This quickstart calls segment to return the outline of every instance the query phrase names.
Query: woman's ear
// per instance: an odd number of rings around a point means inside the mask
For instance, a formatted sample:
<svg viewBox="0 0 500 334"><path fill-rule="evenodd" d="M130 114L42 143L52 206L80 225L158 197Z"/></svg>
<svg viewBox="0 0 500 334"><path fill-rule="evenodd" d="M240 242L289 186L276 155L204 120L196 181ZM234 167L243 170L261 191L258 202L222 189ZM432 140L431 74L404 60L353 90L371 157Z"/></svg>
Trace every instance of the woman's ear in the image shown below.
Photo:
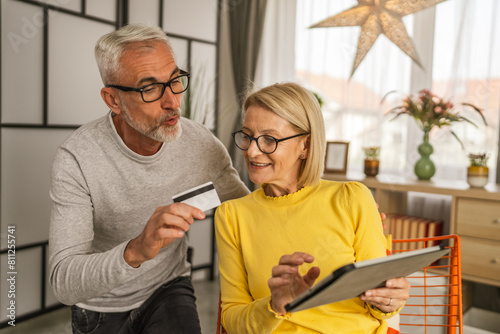
<svg viewBox="0 0 500 334"><path fill-rule="evenodd" d="M310 134L306 136L306 140L303 143L302 151L301 156L303 155L305 160L305 158L307 158L309 152L310 144L311 135Z"/></svg>
<svg viewBox="0 0 500 334"><path fill-rule="evenodd" d="M103 100L110 109L112 111L116 114L120 114L120 106L119 99L113 88L109 87L105 87L101 89L101 96Z"/></svg>

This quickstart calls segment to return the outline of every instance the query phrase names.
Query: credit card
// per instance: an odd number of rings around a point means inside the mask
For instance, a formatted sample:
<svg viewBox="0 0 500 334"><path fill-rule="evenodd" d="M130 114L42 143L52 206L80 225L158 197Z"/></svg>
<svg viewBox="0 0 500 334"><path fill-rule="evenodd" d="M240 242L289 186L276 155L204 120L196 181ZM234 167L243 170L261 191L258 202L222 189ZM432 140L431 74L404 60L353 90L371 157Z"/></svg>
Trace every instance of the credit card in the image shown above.
<svg viewBox="0 0 500 334"><path fill-rule="evenodd" d="M206 211L215 208L221 204L219 197L216 191L212 182L208 182L173 196L173 201L176 203L185 203L201 210Z"/></svg>

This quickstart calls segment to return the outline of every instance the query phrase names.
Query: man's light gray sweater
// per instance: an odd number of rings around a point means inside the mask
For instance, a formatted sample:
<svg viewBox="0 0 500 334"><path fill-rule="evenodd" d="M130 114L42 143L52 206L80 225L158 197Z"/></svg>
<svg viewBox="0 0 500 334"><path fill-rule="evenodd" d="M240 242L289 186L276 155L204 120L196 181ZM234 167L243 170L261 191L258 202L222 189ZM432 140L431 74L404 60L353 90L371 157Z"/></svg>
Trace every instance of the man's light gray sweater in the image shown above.
<svg viewBox="0 0 500 334"><path fill-rule="evenodd" d="M171 204L173 195L209 181L213 182L222 201L243 196L249 192L239 178L223 145L206 127L186 119L181 118L182 136L173 142L163 144L159 152L152 156L141 156L130 150L116 132L111 114L83 126L74 132L57 151L53 165L50 195L53 201L50 231L50 281L57 298L65 304L78 306L99 312L123 312L138 307L161 285L179 276L188 276L191 270L186 260L187 242L186 237L177 240L161 250L155 258L142 264L139 268L132 268L123 260L123 253L128 241L138 236L157 207Z"/></svg>

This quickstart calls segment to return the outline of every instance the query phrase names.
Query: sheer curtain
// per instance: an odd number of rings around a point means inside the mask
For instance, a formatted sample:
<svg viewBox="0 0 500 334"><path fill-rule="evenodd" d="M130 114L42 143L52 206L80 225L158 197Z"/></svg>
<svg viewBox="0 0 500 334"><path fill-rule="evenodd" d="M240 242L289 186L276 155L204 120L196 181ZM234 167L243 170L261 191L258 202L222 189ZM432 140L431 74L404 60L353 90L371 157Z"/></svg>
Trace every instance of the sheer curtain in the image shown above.
<svg viewBox="0 0 500 334"><path fill-rule="evenodd" d="M381 97L394 90L392 103L397 103L406 94L415 93L424 88L431 89L437 94L451 99L456 104L463 102L473 103L483 109L489 123L489 127L460 124L453 125L453 129L464 143L464 151L446 128L431 133L431 139L435 152L432 157L436 165L436 179L466 180L467 153L483 151L490 153L490 175L493 182L496 168L498 135L500 64L494 59L500 59L500 25L494 18L500 15L498 0L471 1L463 0L448 1L415 14L403 18L406 29L414 41L424 67L420 70L408 57L383 35L379 37L351 79L349 77L360 31L360 27L315 28L309 30L309 26L352 7L356 2L348 0L331 1L325 0L297 0L296 39L296 73L298 78L315 91L325 100L324 110L328 140L350 141L348 170L362 171L362 146L381 145L381 172L412 176L414 163L418 159L417 146L422 142L422 134L412 119L401 117L395 121L384 115L391 108L391 103L380 105ZM466 114L479 125L481 120L472 115Z"/></svg>
<svg viewBox="0 0 500 334"><path fill-rule="evenodd" d="M440 131L435 134L435 159L439 167L436 176L442 178L465 179L466 173L464 168L468 163L466 155L470 153L486 152L490 154L489 164L490 170L490 181L494 183L497 166L498 142L498 124L500 112L500 38L500 25L497 18L500 14L500 6L497 0L468 1L464 0L454 0L445 2L437 6L432 79L432 88L437 94L451 98L455 103L466 102L471 103L484 110L484 114L488 122L488 127L481 125L480 120L477 116L466 114L480 126L476 128L466 124L460 124L453 128L463 142L466 149L461 149L457 141L444 131Z"/></svg>
<svg viewBox="0 0 500 334"><path fill-rule="evenodd" d="M273 0L267 2L266 15L264 26L264 30L255 79L255 86L262 87L278 82L295 81L295 36L296 14L296 2L288 0Z"/></svg>
<svg viewBox="0 0 500 334"><path fill-rule="evenodd" d="M320 0L315 1L297 0L296 45L296 73L298 78L318 94L325 102L323 107L328 141L346 141L350 142L348 169L361 172L363 159L362 146L381 145L382 171L404 169L406 146L404 140L407 135L407 128L395 122L384 125L386 119L383 114L387 111L379 103L388 91L408 91L410 82L411 60L405 55L384 36L379 37L351 79L349 79L361 27L316 28L310 29L311 25L354 6L353 1L345 0L336 1ZM405 23L411 35L412 17L405 18Z"/></svg>
<svg viewBox="0 0 500 334"><path fill-rule="evenodd" d="M241 129L241 121L240 112L243 101L243 96L247 89L251 88L255 79L258 57L260 51L266 13L267 4L267 0L233 0L228 2L228 9L225 13L229 19L229 35L234 87L238 102L238 115L234 123L232 131L237 131ZM229 151L233 159L233 164L239 173L242 180L247 186L252 187L252 183L249 178L245 162L239 149L231 141Z"/></svg>

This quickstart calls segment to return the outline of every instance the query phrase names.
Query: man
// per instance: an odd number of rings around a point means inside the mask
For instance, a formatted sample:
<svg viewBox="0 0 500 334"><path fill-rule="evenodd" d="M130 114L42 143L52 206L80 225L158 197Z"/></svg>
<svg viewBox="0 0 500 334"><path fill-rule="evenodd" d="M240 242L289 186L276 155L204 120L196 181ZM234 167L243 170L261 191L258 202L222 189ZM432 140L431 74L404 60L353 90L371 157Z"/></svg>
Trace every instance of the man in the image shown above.
<svg viewBox="0 0 500 334"><path fill-rule="evenodd" d="M190 276L190 266L186 260L187 242L185 234L196 219L202 219L206 216L200 209L181 203L172 204L172 195L212 180L222 201L247 195L248 190L240 180L223 145L203 126L180 117L181 98L189 83L189 74L179 69L164 32L159 28L131 25L99 38L94 51L104 85L100 94L111 111L108 115L87 124L75 131L58 150L54 159L50 194L53 202L50 232L50 282L57 297L63 304L72 305L72 324L74 333L201 333Z"/></svg>

